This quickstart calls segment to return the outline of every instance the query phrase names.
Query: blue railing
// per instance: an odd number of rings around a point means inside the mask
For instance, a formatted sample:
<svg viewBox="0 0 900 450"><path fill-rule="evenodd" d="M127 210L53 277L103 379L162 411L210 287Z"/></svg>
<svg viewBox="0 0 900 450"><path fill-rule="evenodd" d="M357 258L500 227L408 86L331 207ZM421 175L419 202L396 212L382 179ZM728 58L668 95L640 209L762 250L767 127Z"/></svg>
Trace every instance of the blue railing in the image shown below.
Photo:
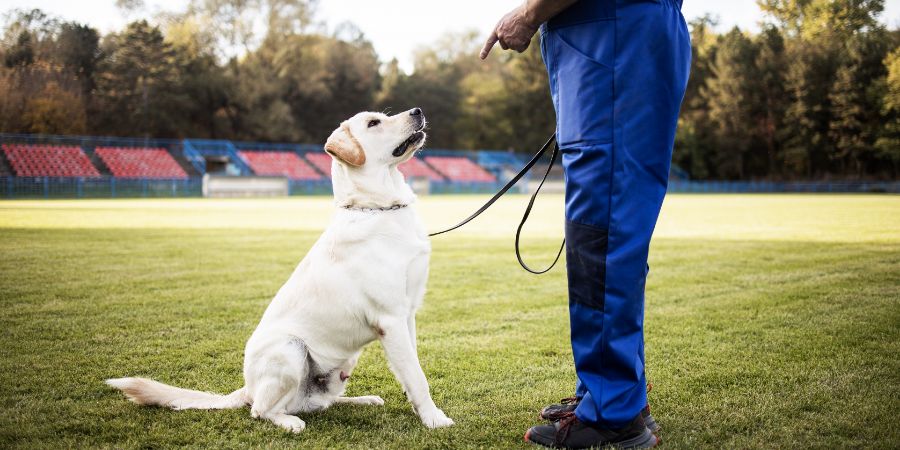
<svg viewBox="0 0 900 450"><path fill-rule="evenodd" d="M202 177L194 177L186 179L127 179L111 177L84 178L78 177L68 178L46 177L0 177L0 199L52 199L75 198L127 198L202 197ZM289 195L331 195L331 180L289 180Z"/></svg>
<svg viewBox="0 0 900 450"><path fill-rule="evenodd" d="M194 197L202 195L202 179L198 177L183 179L132 179L109 177L88 178L84 177L61 178L53 177L0 177L0 197L8 199L92 198L137 198L160 197Z"/></svg>
<svg viewBox="0 0 900 450"><path fill-rule="evenodd" d="M205 156L225 156L239 171L241 175L249 175L253 174L252 170L243 158L239 155L236 147L231 141L225 140L197 139L183 139L184 155L201 174L206 174L206 165Z"/></svg>
<svg viewBox="0 0 900 450"><path fill-rule="evenodd" d="M140 198L163 197L197 197L202 195L202 178L196 177L185 179L129 179L110 177L84 178L30 177L11 177L0 177L0 198L11 199L88 198ZM900 182L791 182L669 181L669 192L676 193L887 193L900 194ZM503 183L467 183L442 181L430 183L431 194L476 194L493 193L501 187ZM289 195L331 195L331 181L326 180L289 180Z"/></svg>
<svg viewBox="0 0 900 450"><path fill-rule="evenodd" d="M494 193L500 189L505 183L501 182L488 183L480 182L461 182L444 181L440 182L431 182L429 188L429 194L483 194ZM524 186L521 180L516 186ZM512 192L516 192L514 189Z"/></svg>
<svg viewBox="0 0 900 450"><path fill-rule="evenodd" d="M193 166L197 173L204 174L206 173L206 161L202 154L186 139L183 144L182 153L186 160Z"/></svg>
<svg viewBox="0 0 900 450"><path fill-rule="evenodd" d="M293 196L298 195L332 195L332 185L330 179L323 179L321 180L288 180L289 190L289 195Z"/></svg>
<svg viewBox="0 0 900 450"><path fill-rule="evenodd" d="M758 181L686 181L670 180L668 186L668 192L691 193L900 193L900 181L887 181L883 182L873 181L823 182L780 182Z"/></svg>
<svg viewBox="0 0 900 450"><path fill-rule="evenodd" d="M521 167L530 159L526 155L518 154L512 152L508 152L487 150L479 151L476 162L480 165L487 167L490 166L500 166Z"/></svg>

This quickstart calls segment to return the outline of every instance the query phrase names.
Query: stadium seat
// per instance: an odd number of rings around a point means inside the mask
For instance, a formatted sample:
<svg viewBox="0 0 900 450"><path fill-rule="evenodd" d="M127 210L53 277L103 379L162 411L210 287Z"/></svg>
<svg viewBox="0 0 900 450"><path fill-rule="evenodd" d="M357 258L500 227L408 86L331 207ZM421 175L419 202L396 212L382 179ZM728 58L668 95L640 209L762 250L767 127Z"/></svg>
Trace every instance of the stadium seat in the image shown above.
<svg viewBox="0 0 900 450"><path fill-rule="evenodd" d="M323 173L329 178L331 177L331 172L332 158L327 154L323 152L309 152L304 155L307 161L317 168L317 169Z"/></svg>
<svg viewBox="0 0 900 450"><path fill-rule="evenodd" d="M144 178L167 179L185 179L189 177L184 170L166 150L161 148L123 147L96 147L95 153L109 169L112 175L118 178Z"/></svg>
<svg viewBox="0 0 900 450"><path fill-rule="evenodd" d="M462 182L482 182L487 183L496 181L496 177L468 158L464 157L428 156L424 158L428 164L441 174L451 181Z"/></svg>
<svg viewBox="0 0 900 450"><path fill-rule="evenodd" d="M419 158L414 157L399 166L399 170L408 178L415 177L422 177L427 178L432 181L445 181L444 177ZM304 155L307 160L318 169L330 178L331 172L332 157L325 153L311 152Z"/></svg>
<svg viewBox="0 0 900 450"><path fill-rule="evenodd" d="M412 178L427 178L432 181L444 181L444 177L442 176L420 159L416 157L414 157L398 166L399 169L407 179Z"/></svg>
<svg viewBox="0 0 900 450"><path fill-rule="evenodd" d="M73 146L16 144L2 144L2 149L8 160L12 170L17 176L30 177L99 177L100 174L80 147Z"/></svg>
<svg viewBox="0 0 900 450"><path fill-rule="evenodd" d="M256 175L276 176L285 176L291 179L298 180L319 180L323 178L320 174L315 171L308 163L300 158L296 153L287 151L274 151L242 150L238 153L248 164Z"/></svg>

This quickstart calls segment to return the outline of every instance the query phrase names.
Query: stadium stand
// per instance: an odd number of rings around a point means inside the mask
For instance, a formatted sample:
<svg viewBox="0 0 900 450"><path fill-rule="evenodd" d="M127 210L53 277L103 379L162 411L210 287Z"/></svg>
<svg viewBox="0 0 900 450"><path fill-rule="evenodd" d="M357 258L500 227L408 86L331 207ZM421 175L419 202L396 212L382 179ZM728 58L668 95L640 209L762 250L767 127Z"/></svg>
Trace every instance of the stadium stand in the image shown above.
<svg viewBox="0 0 900 450"><path fill-rule="evenodd" d="M528 160L527 156L524 156L510 152L482 150L478 152L477 160L478 164L484 167L502 166L504 167L519 168L525 164Z"/></svg>
<svg viewBox="0 0 900 450"><path fill-rule="evenodd" d="M224 160L229 168L227 175L288 175L289 195L312 195L327 194L332 190L329 181L332 161L319 144L245 142L203 139L162 139L91 136L69 136L0 133L0 198L194 197L203 195L204 174L216 174L217 167L210 168L206 163ZM513 175L529 157L505 151L466 151L429 149L424 159L413 159L399 167L410 180L427 178L430 182L424 192L437 194L488 193L497 189L497 182ZM837 182L828 181L796 182L690 180L690 175L673 164L669 182L669 192L881 192L900 193L900 181L860 181ZM551 180L562 180L562 166L556 165L551 173ZM546 160L533 167L532 173L541 175L546 167ZM527 189L527 180L519 184Z"/></svg>
<svg viewBox="0 0 900 450"><path fill-rule="evenodd" d="M461 182L491 183L496 182L496 177L468 158L463 157L441 156L426 156L425 161L438 172L446 177L449 181Z"/></svg>
<svg viewBox="0 0 900 450"><path fill-rule="evenodd" d="M90 160L80 147L76 146L13 144L2 144L2 149L14 173L21 177L100 177L98 170L91 164Z"/></svg>
<svg viewBox="0 0 900 450"><path fill-rule="evenodd" d="M444 181L444 177L442 176L429 166L422 160L416 157L414 157L398 166L399 169L407 179L412 178L426 178L432 181Z"/></svg>
<svg viewBox="0 0 900 450"><path fill-rule="evenodd" d="M109 169L112 175L119 178L177 179L187 179L188 175L169 153L163 148L117 147L96 147L95 153Z"/></svg>
<svg viewBox="0 0 900 450"><path fill-rule="evenodd" d="M412 158L399 166L400 171L408 178L416 177L427 178L432 181L440 182L446 180L443 176L419 158ZM325 174L330 178L332 159L328 154L324 153L311 152L304 155L307 160L320 171Z"/></svg>
<svg viewBox="0 0 900 450"><path fill-rule="evenodd" d="M332 157L323 152L309 152L304 155L307 161L327 177L330 179L331 175Z"/></svg>
<svg viewBox="0 0 900 450"><path fill-rule="evenodd" d="M250 166L253 171L256 175L277 176L284 176L290 179L297 180L319 180L323 178L310 164L300 158L296 153L283 151L274 151L240 150L238 153Z"/></svg>
<svg viewBox="0 0 900 450"><path fill-rule="evenodd" d="M0 177L14 176L13 172L9 166L9 163L4 152L0 151Z"/></svg>

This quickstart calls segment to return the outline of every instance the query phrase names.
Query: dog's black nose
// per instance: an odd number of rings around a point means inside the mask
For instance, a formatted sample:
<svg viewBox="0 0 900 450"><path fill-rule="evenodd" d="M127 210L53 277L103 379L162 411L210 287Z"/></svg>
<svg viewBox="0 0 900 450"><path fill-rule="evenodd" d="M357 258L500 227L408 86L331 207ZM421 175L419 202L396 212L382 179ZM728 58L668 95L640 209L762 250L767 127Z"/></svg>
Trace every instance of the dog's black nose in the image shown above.
<svg viewBox="0 0 900 450"><path fill-rule="evenodd" d="M411 115L415 116L423 114L421 109L417 107L417 108L412 109L410 112Z"/></svg>

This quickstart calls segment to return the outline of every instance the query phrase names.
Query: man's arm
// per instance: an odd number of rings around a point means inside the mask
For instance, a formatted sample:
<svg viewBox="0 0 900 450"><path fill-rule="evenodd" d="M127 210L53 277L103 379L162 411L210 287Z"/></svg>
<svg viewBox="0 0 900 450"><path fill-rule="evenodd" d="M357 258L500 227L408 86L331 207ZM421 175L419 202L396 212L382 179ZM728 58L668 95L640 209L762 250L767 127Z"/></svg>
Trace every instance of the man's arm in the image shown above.
<svg viewBox="0 0 900 450"><path fill-rule="evenodd" d="M523 4L511 11L501 18L488 38L480 54L480 59L485 59L498 41L503 49L512 49L520 53L526 50L530 44L531 38L537 30L540 24L550 19L576 2L578 0L526 0Z"/></svg>

